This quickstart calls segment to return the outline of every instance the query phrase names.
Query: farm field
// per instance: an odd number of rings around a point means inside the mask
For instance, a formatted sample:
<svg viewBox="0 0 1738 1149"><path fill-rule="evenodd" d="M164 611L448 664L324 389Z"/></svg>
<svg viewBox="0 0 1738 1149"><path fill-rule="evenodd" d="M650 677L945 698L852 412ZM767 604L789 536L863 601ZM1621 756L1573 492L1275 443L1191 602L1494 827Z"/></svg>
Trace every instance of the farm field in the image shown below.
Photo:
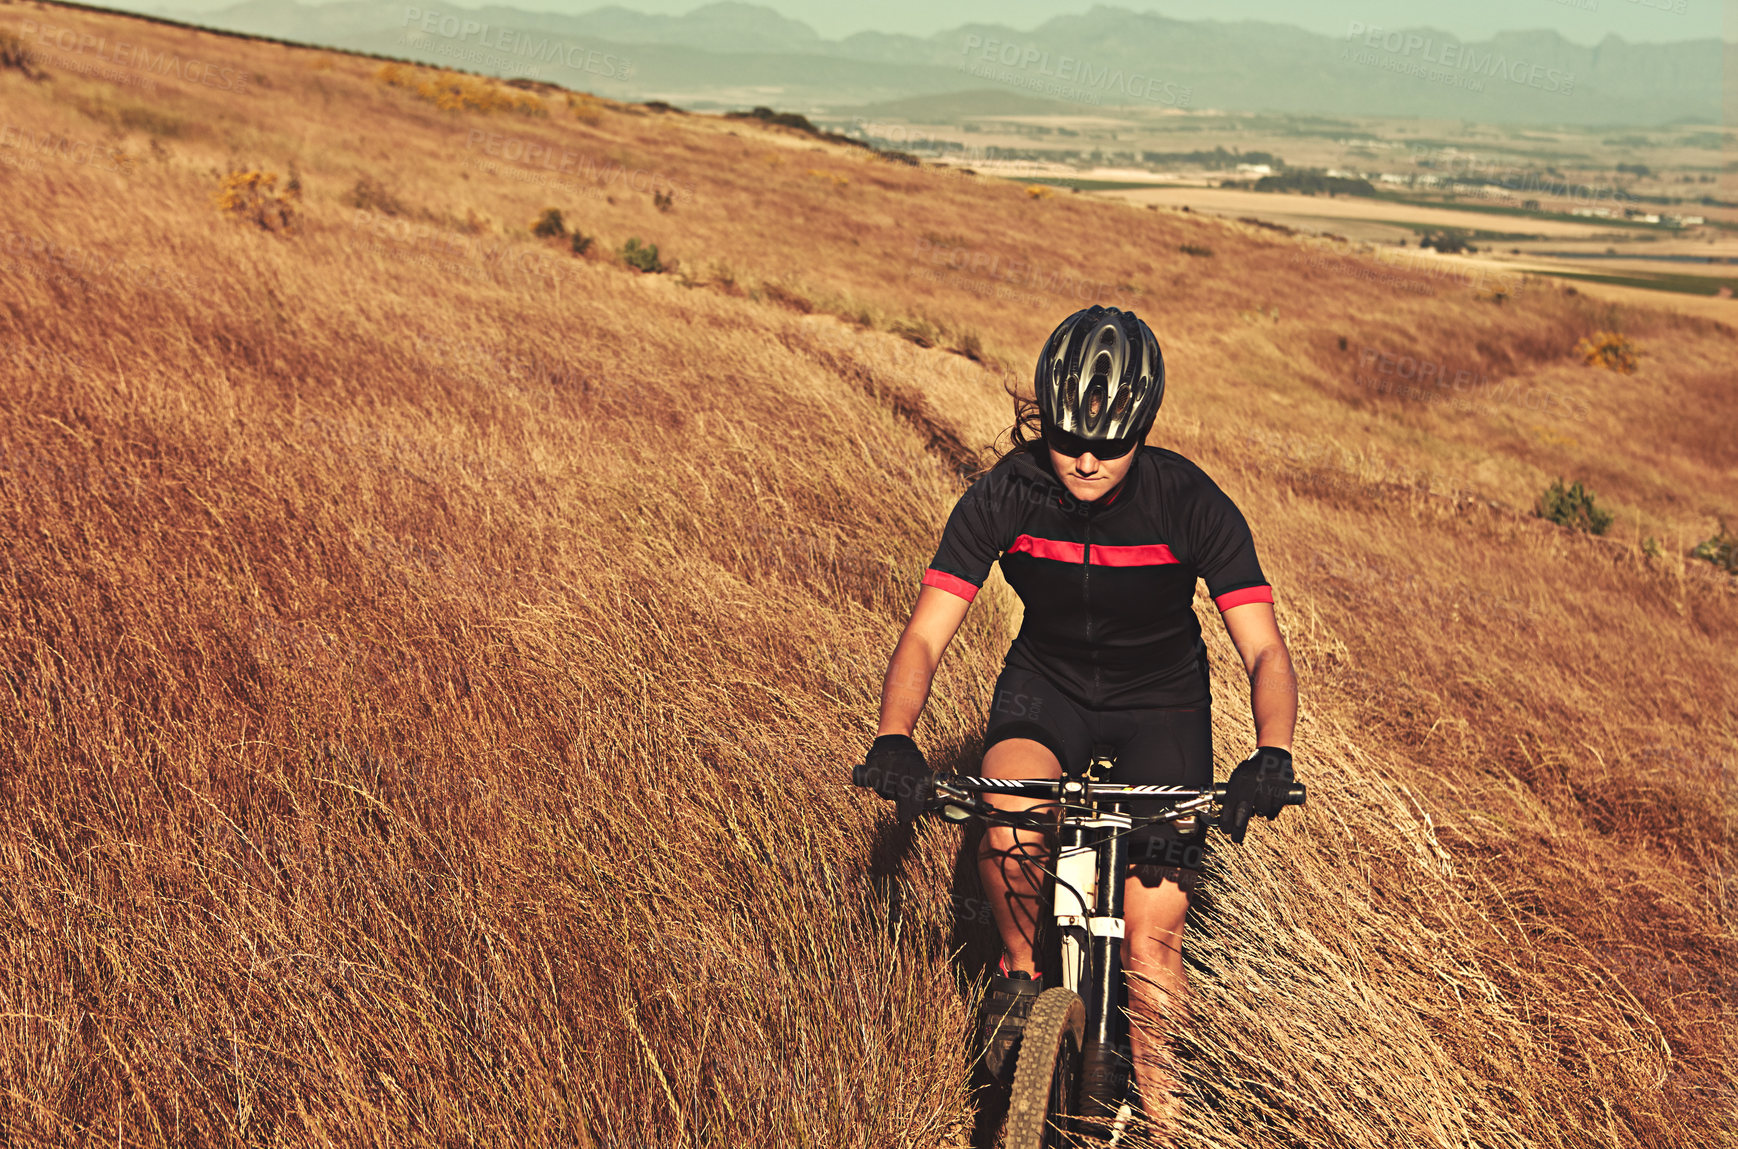
<svg viewBox="0 0 1738 1149"><path fill-rule="evenodd" d="M41 3L0 3L0 31L46 20L111 48L0 68L0 1134L9 1145L965 1146L980 1143L967 1041L994 942L958 830L897 827L885 805L845 785L873 732L882 671L952 502L990 459L1041 341L1064 315L1095 301L1134 308L1160 335L1170 387L1151 441L1198 461L1248 514L1301 677L1300 772L1310 805L1222 851L1187 944L1195 1000L1181 1047L1182 1124L1138 1141L1202 1149L1732 1146L1734 947L1729 886L1738 795L1738 577L1695 553L1738 525L1738 331L1725 321L1526 275L1214 218L1201 198L1188 214L913 165L758 119L703 116ZM993 580L946 659L918 740L942 768L971 767L1018 601ZM1204 597L1221 777L1253 747L1236 659ZM1613 518L1597 537L1533 514L1554 480L1582 481ZM114 56L117 42L177 63L159 72ZM1629 373L1588 356L1584 340L1633 354Z"/></svg>

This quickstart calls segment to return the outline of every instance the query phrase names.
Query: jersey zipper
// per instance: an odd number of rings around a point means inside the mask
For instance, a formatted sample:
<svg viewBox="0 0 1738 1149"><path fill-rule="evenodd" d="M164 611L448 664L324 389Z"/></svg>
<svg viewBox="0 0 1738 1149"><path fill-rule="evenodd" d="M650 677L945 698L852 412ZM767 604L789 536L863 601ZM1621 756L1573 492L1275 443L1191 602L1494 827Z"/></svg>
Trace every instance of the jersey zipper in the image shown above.
<svg viewBox="0 0 1738 1149"><path fill-rule="evenodd" d="M1092 519L1089 510L1085 522L1085 542L1083 546L1083 601L1085 609L1085 631L1086 647L1092 667L1092 697L1095 703L1101 700L1102 691L1100 670L1093 641L1092 624L1093 619L1090 592L1091 550L1092 543L1091 534Z"/></svg>

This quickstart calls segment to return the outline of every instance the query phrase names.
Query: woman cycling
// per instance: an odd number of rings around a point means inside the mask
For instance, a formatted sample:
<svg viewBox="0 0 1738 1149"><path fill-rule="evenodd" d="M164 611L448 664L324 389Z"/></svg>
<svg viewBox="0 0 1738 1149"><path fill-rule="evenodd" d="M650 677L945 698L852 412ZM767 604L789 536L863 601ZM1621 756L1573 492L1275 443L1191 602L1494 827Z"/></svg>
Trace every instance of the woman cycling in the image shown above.
<svg viewBox="0 0 1738 1149"><path fill-rule="evenodd" d="M1010 450L959 499L886 672L877 736L865 764L865 777L907 817L916 817L929 767L911 737L940 660L995 561L1022 601L1025 615L997 683L986 731L982 775L993 778L1051 779L1085 770L1095 749L1116 755L1114 782L1206 788L1213 778L1208 665L1193 602L1197 577L1205 580L1251 682L1257 752L1231 774L1220 826L1240 842L1251 813L1273 817L1292 778L1290 749L1297 708L1295 678L1249 529L1237 507L1198 467L1176 453L1142 444L1165 395L1164 367L1157 339L1133 313L1095 306L1071 315L1049 336L1035 371L1036 401L1017 400ZM1165 825L1132 835L1125 907L1130 1011L1162 1019L1185 989L1181 950L1186 911L1203 863L1206 827ZM984 835L978 866L1005 949L980 1019L986 1067L1000 1077L1043 978L1034 961L1034 922L1050 845L1035 831L992 826ZM1139 1027L1131 1027L1138 1084L1149 1102L1165 1099L1171 1090ZM998 795L996 805L1021 810L1039 803Z"/></svg>

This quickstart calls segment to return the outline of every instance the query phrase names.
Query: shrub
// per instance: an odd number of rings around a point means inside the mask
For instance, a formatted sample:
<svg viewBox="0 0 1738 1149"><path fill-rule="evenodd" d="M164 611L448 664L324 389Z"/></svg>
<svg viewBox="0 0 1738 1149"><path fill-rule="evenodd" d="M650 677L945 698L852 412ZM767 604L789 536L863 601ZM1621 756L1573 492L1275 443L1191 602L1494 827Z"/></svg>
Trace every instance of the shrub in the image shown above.
<svg viewBox="0 0 1738 1149"><path fill-rule="evenodd" d="M618 253L623 262L645 273L659 273L665 271L665 265L660 259L658 246L654 244L643 245L637 237L630 237Z"/></svg>
<svg viewBox="0 0 1738 1149"><path fill-rule="evenodd" d="M1567 528L1595 535L1602 535L1614 519L1612 514L1596 507L1594 494L1586 489L1579 480L1567 488L1560 477L1540 497L1535 509L1535 515Z"/></svg>
<svg viewBox="0 0 1738 1149"><path fill-rule="evenodd" d="M0 32L0 69L16 69L28 78L39 79L46 74L37 69L35 56L22 39L9 32Z"/></svg>
<svg viewBox="0 0 1738 1149"><path fill-rule="evenodd" d="M254 170L235 169L223 178L212 199L219 211L254 223L263 229L271 231L291 231L294 224L294 203L300 199L300 183L294 175L283 191L277 191L277 173Z"/></svg>
<svg viewBox="0 0 1738 1149"><path fill-rule="evenodd" d="M1575 350L1587 365L1602 365L1609 369L1627 374L1633 373L1637 365L1638 353L1631 341L1620 332L1599 331L1592 336L1580 340Z"/></svg>
<svg viewBox="0 0 1738 1149"><path fill-rule="evenodd" d="M603 106L602 101L586 93L569 93L566 98L567 107L578 121L589 126L594 126L601 121Z"/></svg>
<svg viewBox="0 0 1738 1149"><path fill-rule="evenodd" d="M383 184L367 176L360 177L343 199L346 204L357 209L373 211L390 216L398 216L406 213L406 207Z"/></svg>
<svg viewBox="0 0 1738 1149"><path fill-rule="evenodd" d="M929 320L919 317L906 317L894 321L888 328L890 332L924 348L934 347L941 338L940 329Z"/></svg>
<svg viewBox="0 0 1738 1149"><path fill-rule="evenodd" d="M1434 249L1440 253L1451 254L1462 252L1476 253L1478 249L1469 241L1466 231L1450 228L1437 232L1427 233L1420 238L1418 246L1422 249Z"/></svg>
<svg viewBox="0 0 1738 1149"><path fill-rule="evenodd" d="M654 190L653 199L654 206L661 212L669 212L673 205L673 192Z"/></svg>
<svg viewBox="0 0 1738 1149"><path fill-rule="evenodd" d="M950 350L976 362L982 362L984 358L981 339L975 331L967 331L959 334Z"/></svg>
<svg viewBox="0 0 1738 1149"><path fill-rule="evenodd" d="M572 252L576 255L583 255L590 247L594 241L594 237L584 235L577 230L572 233L570 245Z"/></svg>
<svg viewBox="0 0 1738 1149"><path fill-rule="evenodd" d="M1212 257L1214 253L1211 248L1202 245L1190 244L1186 243L1179 246L1179 251L1185 254L1197 257Z"/></svg>
<svg viewBox="0 0 1738 1149"><path fill-rule="evenodd" d="M1300 192L1306 195L1325 193L1331 196L1342 194L1372 197L1377 193L1373 185L1361 178L1333 177L1320 170L1308 169L1293 169L1280 174L1263 176L1253 183L1253 190L1260 192ZM1235 181L1225 181L1230 186L1238 186Z"/></svg>
<svg viewBox="0 0 1738 1149"><path fill-rule="evenodd" d="M509 111L532 115L547 115L545 107L537 95L508 88L483 78L448 72L429 74L394 63L387 63L376 72L376 80L389 87L404 88L419 98L433 103L442 110L490 112Z"/></svg>
<svg viewBox="0 0 1738 1149"><path fill-rule="evenodd" d="M534 235L544 238L555 238L567 235L567 229L564 223L561 212L558 208L550 207L544 210L539 218L532 223L530 230Z"/></svg>
<svg viewBox="0 0 1738 1149"><path fill-rule="evenodd" d="M1706 560L1730 573L1738 574L1738 537L1729 533L1724 519L1721 518L1717 533L1708 539L1701 542L1691 551L1692 557Z"/></svg>
<svg viewBox="0 0 1738 1149"><path fill-rule="evenodd" d="M768 300L803 314L812 314L815 310L815 305L804 292L794 286L776 282L767 282L762 285L761 294Z"/></svg>

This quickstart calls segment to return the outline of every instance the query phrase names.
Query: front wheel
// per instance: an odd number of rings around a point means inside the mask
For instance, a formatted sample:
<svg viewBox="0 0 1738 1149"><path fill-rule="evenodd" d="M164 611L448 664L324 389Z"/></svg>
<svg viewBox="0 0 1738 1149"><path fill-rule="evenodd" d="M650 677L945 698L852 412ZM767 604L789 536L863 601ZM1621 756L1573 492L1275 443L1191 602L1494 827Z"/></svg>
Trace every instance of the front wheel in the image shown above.
<svg viewBox="0 0 1738 1149"><path fill-rule="evenodd" d="M1085 1025L1085 1006L1078 994L1059 986L1043 992L1035 1003L1023 1029L1010 1096L1004 1136L1004 1149L1061 1149L1070 1116L1075 1112Z"/></svg>

